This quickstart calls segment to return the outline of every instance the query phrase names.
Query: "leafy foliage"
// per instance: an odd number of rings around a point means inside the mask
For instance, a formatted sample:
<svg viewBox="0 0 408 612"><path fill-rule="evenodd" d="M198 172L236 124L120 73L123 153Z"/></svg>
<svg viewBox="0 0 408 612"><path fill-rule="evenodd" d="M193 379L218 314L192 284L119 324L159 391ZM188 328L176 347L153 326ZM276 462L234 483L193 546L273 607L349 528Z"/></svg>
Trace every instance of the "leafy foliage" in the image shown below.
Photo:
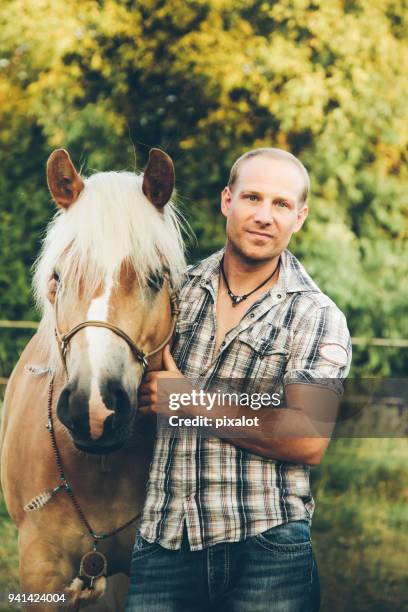
<svg viewBox="0 0 408 612"><path fill-rule="evenodd" d="M65 146L85 172L101 169L134 168L134 142L138 169L143 166L150 146L164 147L175 159L179 197L197 234L198 242L192 247L191 258L199 258L224 244L223 222L218 210L219 193L227 179L229 168L236 157L249 148L271 144L293 151L309 168L312 179L311 215L303 231L295 237L291 246L323 289L345 310L353 336L408 337L405 297L408 287L408 262L404 251L407 239L407 167L408 113L406 102L408 53L408 14L406 0L282 0L274 3L261 0L147 0L141 4L132 0L52 0L5 0L0 7L0 146L0 211L1 251L0 296L2 318L32 318L33 312L29 294L30 266L39 248L39 239L52 210L44 179L44 164L52 147ZM406 350L363 348L355 351L354 372L395 375L405 372L408 359ZM3 355L6 335L2 330L1 369L8 372L11 360Z"/></svg>

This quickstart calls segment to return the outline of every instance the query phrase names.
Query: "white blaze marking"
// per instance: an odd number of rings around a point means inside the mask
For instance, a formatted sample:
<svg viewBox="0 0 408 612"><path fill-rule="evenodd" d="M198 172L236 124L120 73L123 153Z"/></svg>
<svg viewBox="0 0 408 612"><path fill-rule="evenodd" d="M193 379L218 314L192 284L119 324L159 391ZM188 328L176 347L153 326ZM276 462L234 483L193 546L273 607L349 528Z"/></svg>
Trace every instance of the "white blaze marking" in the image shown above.
<svg viewBox="0 0 408 612"><path fill-rule="evenodd" d="M85 328L88 344L89 356L91 371L91 391L89 403L89 418L90 430L92 439L97 439L103 434L103 425L106 418L115 411L107 409L100 394L99 383L99 374L104 360L108 354L108 346L111 332L106 329L89 326ZM99 297L92 300L87 315L87 320L107 321L108 313L109 300L113 283L111 276L105 279L105 289L103 294Z"/></svg>

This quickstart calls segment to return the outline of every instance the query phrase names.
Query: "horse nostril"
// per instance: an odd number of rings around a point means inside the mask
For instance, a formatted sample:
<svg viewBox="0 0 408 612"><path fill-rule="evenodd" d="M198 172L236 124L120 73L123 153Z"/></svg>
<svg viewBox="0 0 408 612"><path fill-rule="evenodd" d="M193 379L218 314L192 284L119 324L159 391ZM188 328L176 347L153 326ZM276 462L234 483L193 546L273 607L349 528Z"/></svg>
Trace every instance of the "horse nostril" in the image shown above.
<svg viewBox="0 0 408 612"><path fill-rule="evenodd" d="M78 432L86 435L89 429L87 412L87 397L85 392L81 390L75 389L71 390L67 386L62 392L58 401L57 408L57 415L62 424L71 432Z"/></svg>
<svg viewBox="0 0 408 612"><path fill-rule="evenodd" d="M105 386L105 390L102 394L105 403L108 408L115 411L114 420L120 419L123 417L127 417L129 413L130 403L129 395L128 394L120 383L116 381L108 381Z"/></svg>
<svg viewBox="0 0 408 612"><path fill-rule="evenodd" d="M128 395L123 388L119 388L121 389L117 389L115 394L116 398L116 412L121 413L126 412L128 411L129 403L129 399Z"/></svg>
<svg viewBox="0 0 408 612"><path fill-rule="evenodd" d="M57 415L59 419L63 424L66 427L70 430L74 429L74 425L70 417L69 412L69 399L71 393L69 389L65 388L62 392L59 398L57 406Z"/></svg>

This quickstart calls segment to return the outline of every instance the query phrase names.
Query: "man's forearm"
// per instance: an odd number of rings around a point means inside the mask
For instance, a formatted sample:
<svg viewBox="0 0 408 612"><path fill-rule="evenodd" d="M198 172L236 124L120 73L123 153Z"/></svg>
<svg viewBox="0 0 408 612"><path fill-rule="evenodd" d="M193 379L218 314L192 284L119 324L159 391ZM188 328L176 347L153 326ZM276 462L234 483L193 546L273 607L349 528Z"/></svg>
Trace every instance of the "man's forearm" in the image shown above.
<svg viewBox="0 0 408 612"><path fill-rule="evenodd" d="M322 439L307 416L302 411L288 408L262 408L258 410L254 410L247 407L233 405L226 407L215 403L208 412L203 406L188 405L182 408L181 418L193 418L197 416L208 416L206 431L231 443L258 455L273 459L302 464L314 465L320 462L322 451Z"/></svg>
<svg viewBox="0 0 408 612"><path fill-rule="evenodd" d="M169 379L169 372L160 372L160 386L157 385L157 373L152 372L150 376L155 379L155 383L145 382L145 395L142 394L142 401L150 406L151 410L167 419L170 426L205 426L207 432L263 457L301 464L318 465L327 447L336 419L338 404L338 395L331 389L319 385L294 383L285 385L285 407L269 402L265 403L258 411L251 406L228 402L227 406L221 403L219 393L210 393L196 388L177 369ZM199 423L191 423L191 418L202 417ZM190 418L190 423L182 421ZM269 394L269 401L274 396Z"/></svg>

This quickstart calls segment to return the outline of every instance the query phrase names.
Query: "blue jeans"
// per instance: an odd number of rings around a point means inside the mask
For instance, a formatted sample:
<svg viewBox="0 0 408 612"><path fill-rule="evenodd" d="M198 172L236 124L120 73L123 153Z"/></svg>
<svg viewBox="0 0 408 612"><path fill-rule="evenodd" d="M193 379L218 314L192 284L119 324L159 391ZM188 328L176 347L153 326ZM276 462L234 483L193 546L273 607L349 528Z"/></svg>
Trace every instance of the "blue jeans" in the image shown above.
<svg viewBox="0 0 408 612"><path fill-rule="evenodd" d="M225 612L317 612L319 608L320 591L318 574L310 539L310 528L307 521L296 521L275 527L261 534L236 543L221 543L199 551L190 551L186 535L180 550L175 551L166 549L155 543L148 543L141 536L137 535L132 558L130 587L125 612L205 612L221 610Z"/></svg>

